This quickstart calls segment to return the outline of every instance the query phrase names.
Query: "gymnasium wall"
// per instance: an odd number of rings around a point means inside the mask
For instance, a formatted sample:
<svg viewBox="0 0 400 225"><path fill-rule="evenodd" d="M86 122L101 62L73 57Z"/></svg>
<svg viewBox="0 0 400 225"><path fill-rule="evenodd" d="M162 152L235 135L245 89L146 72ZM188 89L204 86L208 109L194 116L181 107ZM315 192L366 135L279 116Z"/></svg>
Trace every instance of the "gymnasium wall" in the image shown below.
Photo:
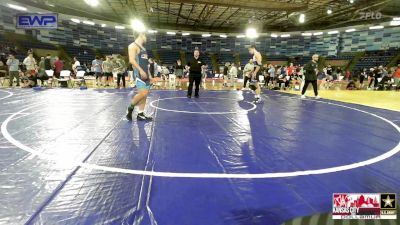
<svg viewBox="0 0 400 225"><path fill-rule="evenodd" d="M229 37L225 38L216 37L204 38L199 35L192 35L184 37L180 36L171 36L159 33L154 35L150 35L149 42L146 48L153 49L168 49L188 51L193 51L196 46L204 52L217 52L230 53L239 52L243 53L247 52L247 47L252 44L256 44L259 50L268 55L302 56L317 53L323 55L337 55L341 52L350 52L370 50L381 50L390 47L400 47L400 27L389 27L382 30L363 30L355 32L330 35L326 34L319 36L306 37L299 35L292 35L292 37L284 38L261 37L255 40L251 40L244 38ZM76 24L69 20L61 20L58 30L43 30L31 31L19 30L15 28L15 19L16 11L0 5L0 31L3 30L11 32L26 33L35 37L40 41L57 45L62 45L85 46L92 48L105 49L110 49L117 53L123 52L129 43L133 41L133 36L128 29L124 30L117 30L112 27L108 27L102 28L98 25L93 26L81 24Z"/></svg>

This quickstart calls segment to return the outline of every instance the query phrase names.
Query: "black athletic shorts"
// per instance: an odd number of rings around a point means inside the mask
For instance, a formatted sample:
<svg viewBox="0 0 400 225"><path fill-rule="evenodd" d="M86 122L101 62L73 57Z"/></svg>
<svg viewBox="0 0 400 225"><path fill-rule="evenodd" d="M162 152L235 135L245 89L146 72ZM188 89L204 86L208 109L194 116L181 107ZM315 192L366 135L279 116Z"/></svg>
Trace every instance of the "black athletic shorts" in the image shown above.
<svg viewBox="0 0 400 225"><path fill-rule="evenodd" d="M104 75L104 76L108 77L112 77L113 75L113 74L109 72L105 72Z"/></svg>

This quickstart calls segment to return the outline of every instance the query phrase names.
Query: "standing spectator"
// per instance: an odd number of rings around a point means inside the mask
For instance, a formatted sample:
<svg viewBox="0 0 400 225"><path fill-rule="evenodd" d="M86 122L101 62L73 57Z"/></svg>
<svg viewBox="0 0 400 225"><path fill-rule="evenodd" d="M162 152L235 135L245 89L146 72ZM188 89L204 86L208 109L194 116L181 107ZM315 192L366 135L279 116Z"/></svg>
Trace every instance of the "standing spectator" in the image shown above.
<svg viewBox="0 0 400 225"><path fill-rule="evenodd" d="M15 76L17 83L17 87L21 86L20 85L19 72L19 60L14 57L16 56L12 53L11 53L6 63L8 65L9 75L9 86L12 87L13 85L13 81Z"/></svg>
<svg viewBox="0 0 400 225"><path fill-rule="evenodd" d="M102 68L104 75L103 79L106 86L110 86L111 83L112 85L112 80L113 76L112 71L113 73L113 63L110 56L106 56L106 60L102 62Z"/></svg>
<svg viewBox="0 0 400 225"><path fill-rule="evenodd" d="M123 88L127 87L126 86L125 81L125 72L127 68L126 69L126 64L121 55L117 55L115 64L116 62L117 78L117 88L120 88L120 82L122 77Z"/></svg>
<svg viewBox="0 0 400 225"><path fill-rule="evenodd" d="M360 84L360 88L361 90L364 86L364 81L367 76L367 69L365 68L363 68L362 73L361 71L359 79Z"/></svg>
<svg viewBox="0 0 400 225"><path fill-rule="evenodd" d="M178 58L177 63L175 67L175 73L178 80L178 82L177 86L180 87L181 85L181 79L183 78L184 74L184 66L182 64L180 58L179 60ZM151 71L150 72L151 74Z"/></svg>
<svg viewBox="0 0 400 225"><path fill-rule="evenodd" d="M92 62L92 69L95 74L97 84L95 85L103 85L102 80L102 63L103 63L99 56L96 56L94 60Z"/></svg>
<svg viewBox="0 0 400 225"><path fill-rule="evenodd" d="M235 86L235 79L236 79L238 74L237 63L233 63L229 71L230 86L233 87Z"/></svg>
<svg viewBox="0 0 400 225"><path fill-rule="evenodd" d="M54 75L58 80L60 77L60 73L64 68L64 66L63 61L60 60L58 56L55 57L54 68Z"/></svg>
<svg viewBox="0 0 400 225"><path fill-rule="evenodd" d="M28 56L24 59L23 63L26 69L28 79L34 82L33 86L34 85L35 86L37 85L37 81L36 77L37 73L37 66L36 61L33 56L33 54L30 50L28 53Z"/></svg>
<svg viewBox="0 0 400 225"><path fill-rule="evenodd" d="M152 58L149 58L149 69L148 67L149 73L151 78L154 78L156 75L156 64Z"/></svg>
<svg viewBox="0 0 400 225"><path fill-rule="evenodd" d="M287 69L287 75L292 76L295 70L295 66L294 68L293 63L290 63L289 67Z"/></svg>
<svg viewBox="0 0 400 225"><path fill-rule="evenodd" d="M43 57L41 57L41 59L39 63L38 74L37 78L41 81L41 85L43 85L45 80L48 80L48 78L45 72L46 68L46 59Z"/></svg>
<svg viewBox="0 0 400 225"><path fill-rule="evenodd" d="M253 60L251 58L248 63L245 66L243 72L244 83L243 86L243 91L247 86L247 82L251 80L251 74L254 68Z"/></svg>
<svg viewBox="0 0 400 225"><path fill-rule="evenodd" d="M230 63L228 62L226 62L223 70L223 74L224 86L227 86L228 75L229 71Z"/></svg>
<svg viewBox="0 0 400 225"><path fill-rule="evenodd" d="M74 64L73 62L72 69L73 73L76 75L78 70L78 66L79 68L81 64L80 63L76 57L74 57L73 60Z"/></svg>
<svg viewBox="0 0 400 225"><path fill-rule="evenodd" d="M47 70L52 70L54 66L51 59L51 54L47 54L47 55L44 61L44 69Z"/></svg>
<svg viewBox="0 0 400 225"><path fill-rule="evenodd" d="M400 64L398 64L397 68L394 72L392 77L394 78L394 85L396 85L397 90L400 86Z"/></svg>
<svg viewBox="0 0 400 225"><path fill-rule="evenodd" d="M273 86L274 85L275 75L275 68L271 63L269 66L268 72L269 76L267 78L265 82L265 86L268 87L270 80Z"/></svg>

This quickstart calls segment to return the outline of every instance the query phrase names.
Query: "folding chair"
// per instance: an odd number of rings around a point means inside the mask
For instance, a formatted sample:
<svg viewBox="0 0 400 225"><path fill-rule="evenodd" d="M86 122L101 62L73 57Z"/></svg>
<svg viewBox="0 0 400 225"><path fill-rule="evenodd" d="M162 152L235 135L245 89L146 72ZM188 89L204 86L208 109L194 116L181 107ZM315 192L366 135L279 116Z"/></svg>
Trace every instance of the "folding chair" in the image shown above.
<svg viewBox="0 0 400 225"><path fill-rule="evenodd" d="M169 74L169 79L168 77L169 83L170 86L175 86L176 80L176 75L174 74Z"/></svg>
<svg viewBox="0 0 400 225"><path fill-rule="evenodd" d="M53 84L58 84L56 83L57 79L55 78L54 77L54 71L52 70L45 70L46 75L49 77L48 82L48 84L49 82L52 88L53 86Z"/></svg>
<svg viewBox="0 0 400 225"><path fill-rule="evenodd" d="M75 79L71 79L71 85L73 89L75 85L78 81L80 84L81 87L83 83L86 87L85 78L84 80L85 71L81 70L79 71L77 71L76 77Z"/></svg>
<svg viewBox="0 0 400 225"><path fill-rule="evenodd" d="M59 85L62 82L66 82L67 84L67 88L68 86L69 81L70 83L70 79L71 71L69 70L62 70L60 73L60 77L64 77L59 79L58 80Z"/></svg>

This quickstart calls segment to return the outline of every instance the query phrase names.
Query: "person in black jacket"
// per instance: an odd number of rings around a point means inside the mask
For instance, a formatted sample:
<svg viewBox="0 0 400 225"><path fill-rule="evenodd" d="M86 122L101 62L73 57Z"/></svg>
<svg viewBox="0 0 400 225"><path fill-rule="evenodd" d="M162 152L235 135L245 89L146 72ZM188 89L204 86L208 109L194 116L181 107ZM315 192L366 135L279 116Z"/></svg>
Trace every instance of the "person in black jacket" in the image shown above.
<svg viewBox="0 0 400 225"><path fill-rule="evenodd" d="M196 48L194 51L194 57L188 63L189 71L189 85L187 95L188 98L191 98L193 89L193 83L195 83L195 97L198 98L199 96L199 87L201 82L202 74L202 67L206 65L204 61L200 58L200 51Z"/></svg>
<svg viewBox="0 0 400 225"><path fill-rule="evenodd" d="M305 72L305 83L301 95L302 93L301 98L304 99L305 99L305 93L307 89L309 84L311 83L313 87L316 100L317 99L319 99L317 87L317 82L318 66L318 62L319 56L316 54L315 53L312 57L312 59L309 63L308 62L304 68Z"/></svg>

